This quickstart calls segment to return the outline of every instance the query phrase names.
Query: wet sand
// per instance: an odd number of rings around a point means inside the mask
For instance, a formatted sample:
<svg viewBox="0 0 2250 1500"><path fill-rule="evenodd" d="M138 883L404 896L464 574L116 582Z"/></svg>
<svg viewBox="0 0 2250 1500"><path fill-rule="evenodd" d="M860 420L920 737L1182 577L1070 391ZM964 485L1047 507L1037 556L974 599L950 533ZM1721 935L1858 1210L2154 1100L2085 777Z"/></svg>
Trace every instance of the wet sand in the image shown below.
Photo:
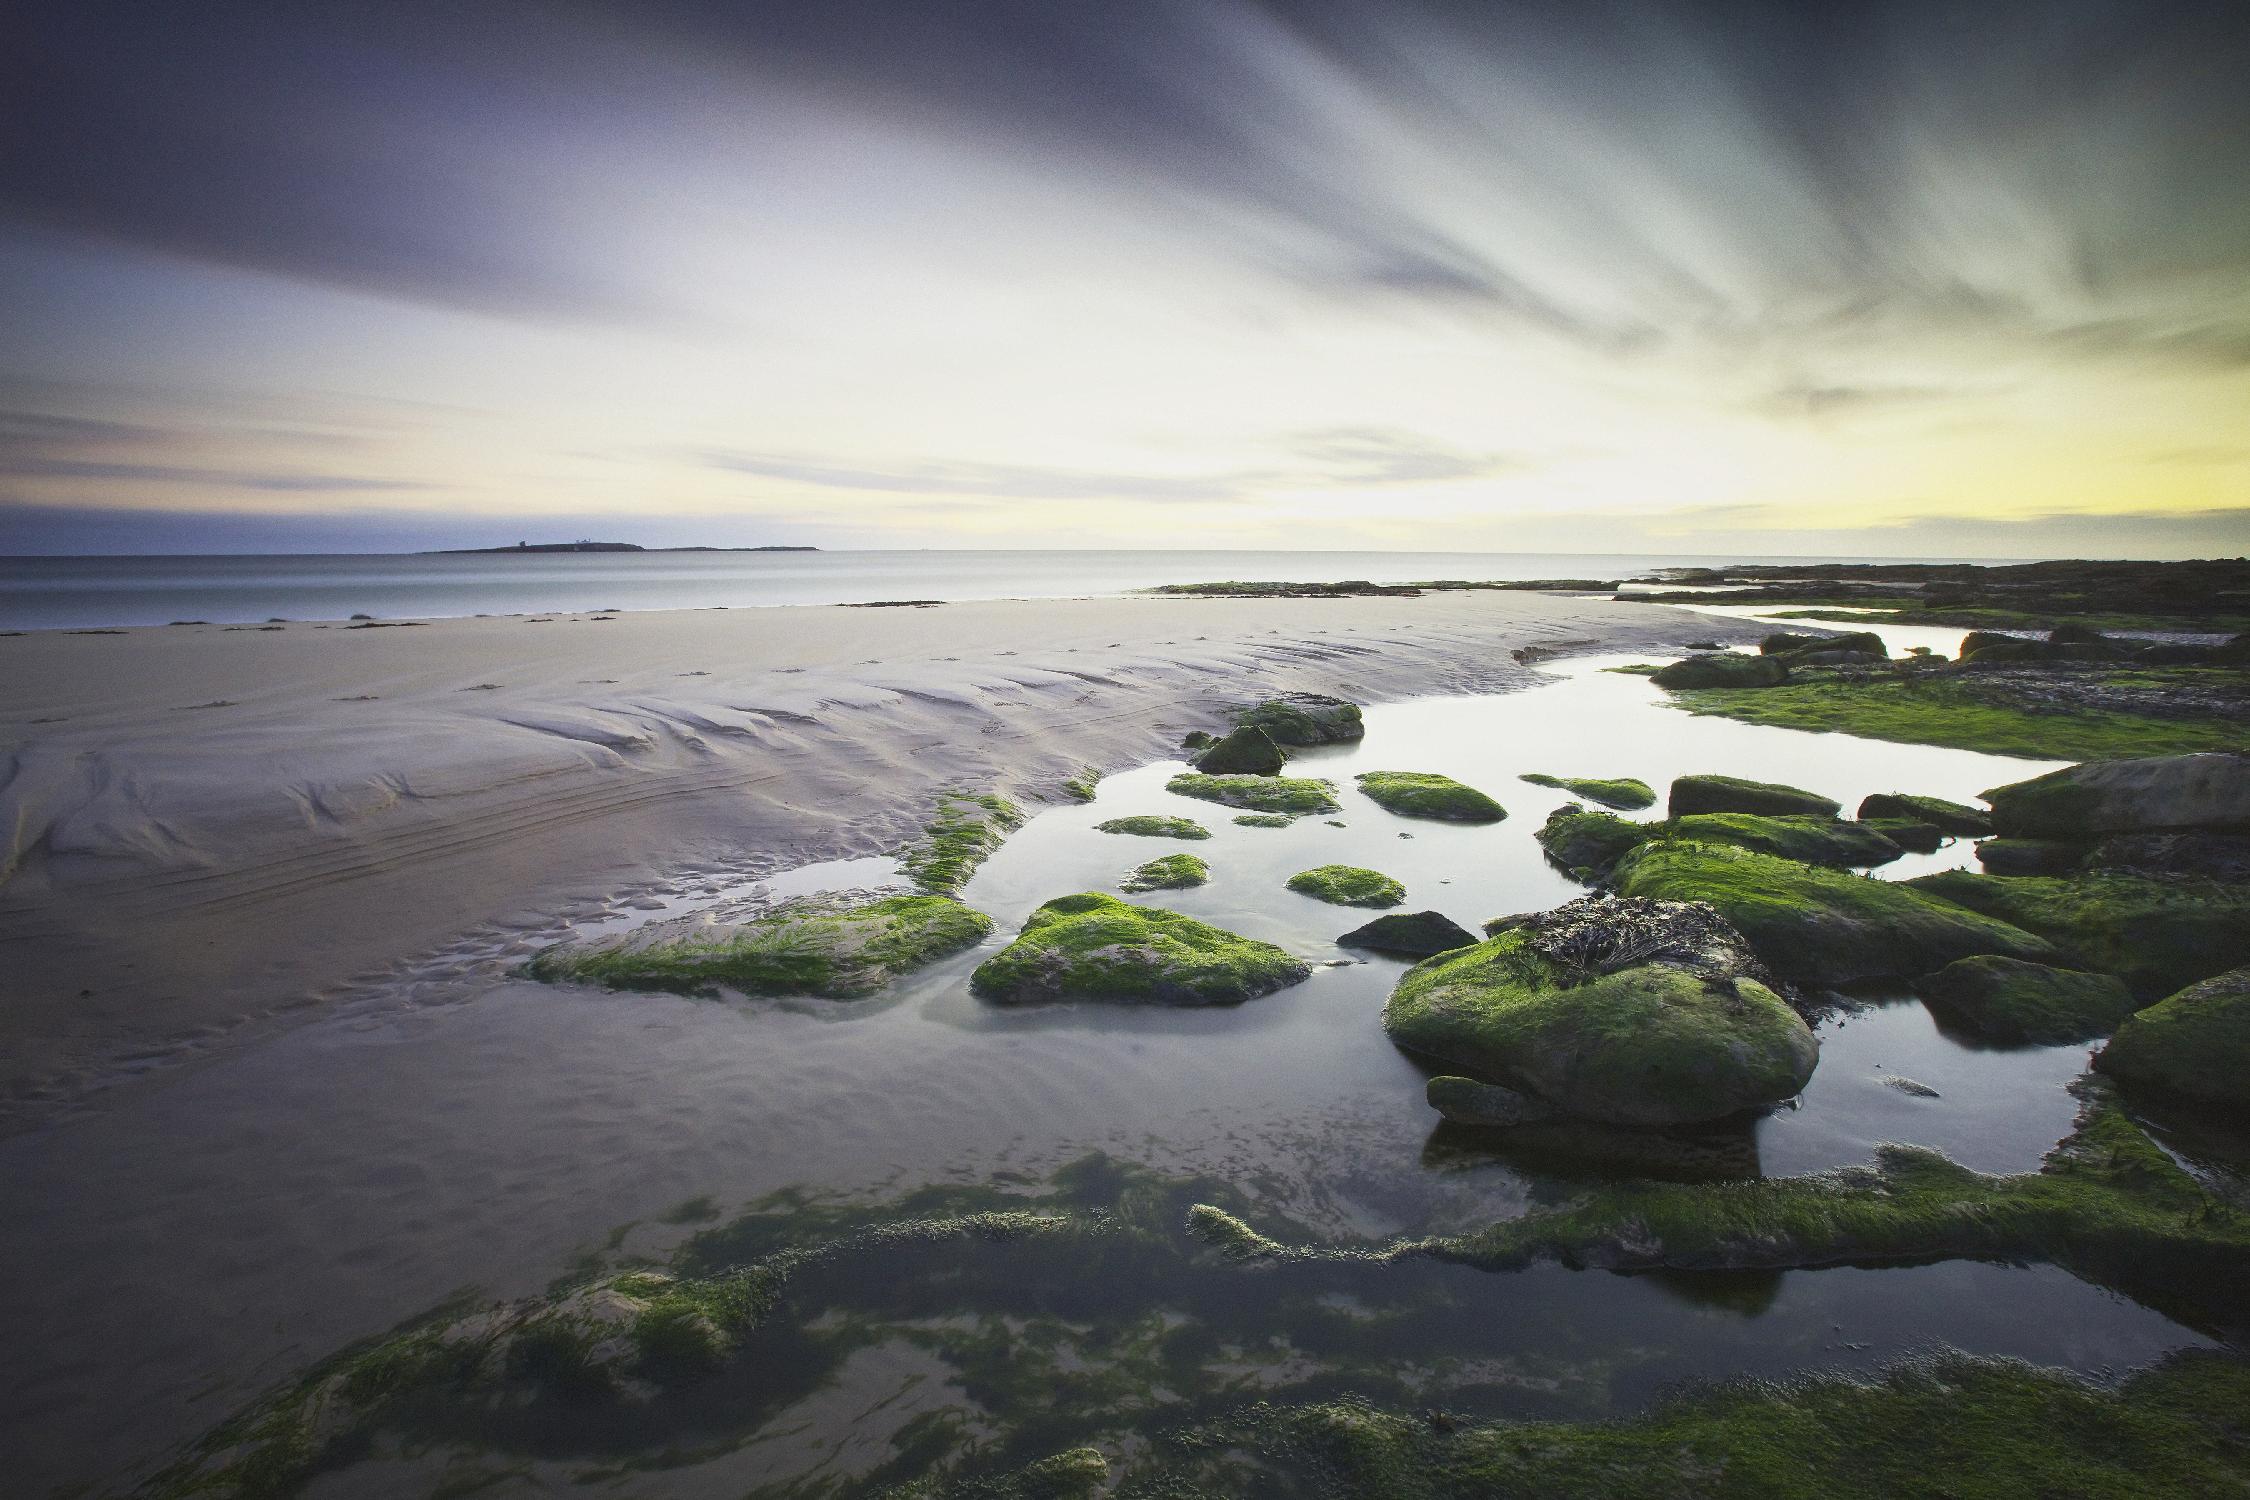
<svg viewBox="0 0 2250 1500"><path fill-rule="evenodd" d="M246 1027L325 1007L354 981L454 943L547 929L624 905L681 876L723 878L893 849L917 830L941 788L993 789L1036 803L1082 768L1115 769L1157 757L1226 704L1274 691L1317 690L1368 702L1525 686L1521 648L1642 649L1756 632L1669 608L1529 593L1335 600L1106 599L964 603L931 608L799 607L237 627L187 625L109 633L42 632L0 639L8 693L0 721L0 973L0 1130L23 1128L104 1088L210 1052Z"/></svg>

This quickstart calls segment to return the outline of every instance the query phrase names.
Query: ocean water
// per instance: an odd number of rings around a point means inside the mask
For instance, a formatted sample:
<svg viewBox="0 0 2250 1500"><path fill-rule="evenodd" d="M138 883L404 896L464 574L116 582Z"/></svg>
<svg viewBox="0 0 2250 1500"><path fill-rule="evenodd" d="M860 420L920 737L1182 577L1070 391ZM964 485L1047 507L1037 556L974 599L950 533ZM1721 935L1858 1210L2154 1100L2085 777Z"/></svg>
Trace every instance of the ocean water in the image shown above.
<svg viewBox="0 0 2250 1500"><path fill-rule="evenodd" d="M614 609L631 610L857 603L907 599L965 600L1113 595L1165 583L1242 580L1402 582L1438 578L1514 580L1556 578L1623 579L1667 567L1723 565L1743 557L1643 554L1285 551L913 551L0 557L0 630L58 629L170 624L174 622L251 623L272 619L415 618ZM1905 561L1912 559L1777 557L1758 562Z"/></svg>

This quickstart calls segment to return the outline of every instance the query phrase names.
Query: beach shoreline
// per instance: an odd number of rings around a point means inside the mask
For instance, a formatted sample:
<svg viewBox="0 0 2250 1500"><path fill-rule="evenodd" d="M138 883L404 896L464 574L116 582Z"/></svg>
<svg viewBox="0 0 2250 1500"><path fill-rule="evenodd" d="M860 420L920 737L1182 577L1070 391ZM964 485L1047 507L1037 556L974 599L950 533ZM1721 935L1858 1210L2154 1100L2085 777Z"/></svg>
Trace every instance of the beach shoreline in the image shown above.
<svg viewBox="0 0 2250 1500"><path fill-rule="evenodd" d="M1326 692L1363 702L1505 690L1537 680L1515 652L1650 649L1755 632L1672 608L1525 592L1338 600L1121 598L987 601L918 609L817 606L405 622L232 631L216 626L152 627L98 635L40 633L0 641L14 693L5 711L0 966L14 977L0 1020L0 1132L9 1132L333 1002L357 980L457 944L560 931L569 918L612 912L669 878L734 878L896 849L919 829L939 791L960 789L1051 801L1069 776L1158 760L1229 705L1288 690Z"/></svg>

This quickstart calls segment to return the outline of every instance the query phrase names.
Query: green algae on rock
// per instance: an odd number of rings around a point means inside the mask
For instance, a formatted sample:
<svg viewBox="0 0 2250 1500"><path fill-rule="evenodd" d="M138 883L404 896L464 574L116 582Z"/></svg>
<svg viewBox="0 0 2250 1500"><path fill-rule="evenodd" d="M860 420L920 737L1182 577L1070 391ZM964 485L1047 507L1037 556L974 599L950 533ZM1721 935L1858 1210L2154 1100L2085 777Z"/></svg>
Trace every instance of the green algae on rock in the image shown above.
<svg viewBox="0 0 2250 1500"><path fill-rule="evenodd" d="M1239 826L1265 828L1286 828L1294 825L1297 820L1295 816L1279 813L1254 813L1239 814L1230 821Z"/></svg>
<svg viewBox="0 0 2250 1500"><path fill-rule="evenodd" d="M1332 904L1368 907L1388 907L1402 904L1406 897L1405 887L1395 879L1370 869L1332 863L1296 873L1285 882L1289 890Z"/></svg>
<svg viewBox="0 0 2250 1500"><path fill-rule="evenodd" d="M940 795L935 816L921 837L900 854L900 869L918 888L937 895L957 892L983 863L1026 818L1019 806L995 794L973 795L955 792Z"/></svg>
<svg viewBox="0 0 2250 1500"><path fill-rule="evenodd" d="M1236 717L1237 726L1261 729L1277 744L1292 747L1309 747L1355 741L1365 736L1361 707L1348 701L1317 694L1303 693L1267 700L1240 712Z"/></svg>
<svg viewBox="0 0 2250 1500"><path fill-rule="evenodd" d="M2068 878L1995 876L1956 870L1920 877L1902 884L2038 935L2085 966L2118 976L2142 999L2160 997L2207 977L2250 963L2250 886L2205 880L2152 878L2110 870Z"/></svg>
<svg viewBox="0 0 2250 1500"><path fill-rule="evenodd" d="M1736 813L1702 813L1678 817L1663 826L1679 837L1710 843L1723 843L1810 864L1840 867L1864 867L1892 862L1905 852L1895 841L1861 823L1798 815L1777 816Z"/></svg>
<svg viewBox="0 0 2250 1500"><path fill-rule="evenodd" d="M1130 892L1189 888L1206 884L1210 877L1208 865L1201 859L1193 855L1182 853L1160 857L1142 864L1121 881L1119 889Z"/></svg>
<svg viewBox="0 0 2250 1500"><path fill-rule="evenodd" d="M1785 784L1762 782L1713 772L1676 777L1670 788L1667 810L1672 817L1708 813L1738 813L1783 816L1837 817L1842 804L1818 794Z"/></svg>
<svg viewBox="0 0 2250 1500"><path fill-rule="evenodd" d="M1952 835L1981 836L1993 832L1992 814L1986 810L1936 797L1902 793L1878 793L1865 796L1856 815L1861 821L1898 820L1928 824Z"/></svg>
<svg viewBox="0 0 2250 1500"><path fill-rule="evenodd" d="M1597 779L1587 778L1560 778L1544 773L1526 773L1518 778L1528 783L1566 790L1591 802L1614 809L1635 810L1653 806L1657 795L1646 783L1634 778Z"/></svg>
<svg viewBox="0 0 2250 1500"><path fill-rule="evenodd" d="M750 995L808 995L849 999L870 994L902 974L972 946L992 931L991 918L948 897L915 895L865 900L813 896L782 904L745 922L715 925L693 918L647 926L625 937L588 945L561 944L538 955L525 966L529 976L549 982L578 981L616 988L701 994L725 987Z"/></svg>
<svg viewBox="0 0 2250 1500"><path fill-rule="evenodd" d="M1133 905L1101 893L1084 893L1051 900L1033 912L1012 944L974 970L971 989L988 1000L1016 1004L1075 998L1178 1005L1234 1004L1271 993L1309 978L1309 965L1275 945L1244 937L1163 909Z"/></svg>
<svg viewBox="0 0 2250 1500"><path fill-rule="evenodd" d="M1730 688L1735 689L1765 689L1787 682L1789 673L1782 661L1774 657L1732 652L1720 652L1690 657L1667 664L1651 674L1651 681L1662 689Z"/></svg>
<svg viewBox="0 0 2250 1500"><path fill-rule="evenodd" d="M2136 1094L2250 1117L2250 968L2240 968L2193 984L2127 1019L2095 1059L2094 1066Z"/></svg>
<svg viewBox="0 0 2250 1500"><path fill-rule="evenodd" d="M1397 815L1453 822L1478 823L1498 822L1507 816L1505 809L1490 797L1447 776L1438 773L1377 771L1357 774L1355 780L1361 791L1383 808Z"/></svg>
<svg viewBox="0 0 2250 1500"><path fill-rule="evenodd" d="M1321 779L1247 775L1218 775L1191 772L1175 775L1166 784L1167 792L1261 812L1296 815L1338 811L1334 783Z"/></svg>
<svg viewBox="0 0 2250 1500"><path fill-rule="evenodd" d="M1981 955L1956 961L1920 982L1919 994L1941 1017L1984 1040L2009 1045L2057 1045L2085 1041L2110 1034L2134 1009L2134 999L2123 983L2111 975L2064 969L1992 955Z"/></svg>
<svg viewBox="0 0 2250 1500"><path fill-rule="evenodd" d="M1987 791L1983 797L1993 806L1993 824L2003 836L2083 840L2106 834L2188 830L2250 830L2250 754L2209 753L2151 756L2078 765Z"/></svg>
<svg viewBox="0 0 2250 1500"><path fill-rule="evenodd" d="M1942 847L1949 835L1935 825L1913 820L1893 818L1862 818L1855 825L1881 835L1908 852L1931 853Z"/></svg>
<svg viewBox="0 0 2250 1500"><path fill-rule="evenodd" d="M1338 945L1396 955L1421 958L1477 944L1478 936L1435 910L1412 913L1397 913L1381 916L1337 938Z"/></svg>
<svg viewBox="0 0 2250 1500"><path fill-rule="evenodd" d="M2034 961L2054 961L2056 950L2034 934L1917 888L1923 882L1893 883L1807 865L1735 847L1675 840L1651 842L1625 854L1612 878L1623 895L1709 903L1741 932L1760 957L1787 981L1825 985L1929 973L1959 958L1987 952Z"/></svg>
<svg viewBox="0 0 2250 1500"><path fill-rule="evenodd" d="M2084 866L2091 852L2090 845L2072 841L1994 837L1981 840L1975 846L1975 855L1988 874L2016 876L2055 876L2072 874Z"/></svg>
<svg viewBox="0 0 2250 1500"><path fill-rule="evenodd" d="M1574 878L1589 884L1604 878L1624 854L1656 835L1654 825L1628 821L1606 812L1590 812L1576 804L1567 804L1553 811L1535 836L1548 858Z"/></svg>
<svg viewBox="0 0 2250 1500"><path fill-rule="evenodd" d="M1161 815L1136 814L1107 820L1094 826L1096 831L1110 834L1145 837L1160 837L1194 841L1212 838L1210 830L1193 819Z"/></svg>
<svg viewBox="0 0 2250 1500"><path fill-rule="evenodd" d="M1276 775L1282 770L1285 758L1281 749L1264 730L1255 726L1244 726L1229 733L1196 756L1193 763L1198 770L1211 775Z"/></svg>
<svg viewBox="0 0 2250 1500"><path fill-rule="evenodd" d="M1090 802L1095 799L1101 772L1094 768L1088 767L1063 782L1062 791L1070 799L1081 802Z"/></svg>
<svg viewBox="0 0 2250 1500"><path fill-rule="evenodd" d="M1802 1019L1760 978L1764 972L1736 932L1708 908L1669 902L1581 900L1522 918L1482 944L1422 961L1404 974L1383 1012L1386 1033L1403 1049L1461 1067L1538 1101L1556 1113L1611 1123L1654 1126L1716 1119L1793 1097L1803 1089L1817 1063L1818 1045Z"/></svg>

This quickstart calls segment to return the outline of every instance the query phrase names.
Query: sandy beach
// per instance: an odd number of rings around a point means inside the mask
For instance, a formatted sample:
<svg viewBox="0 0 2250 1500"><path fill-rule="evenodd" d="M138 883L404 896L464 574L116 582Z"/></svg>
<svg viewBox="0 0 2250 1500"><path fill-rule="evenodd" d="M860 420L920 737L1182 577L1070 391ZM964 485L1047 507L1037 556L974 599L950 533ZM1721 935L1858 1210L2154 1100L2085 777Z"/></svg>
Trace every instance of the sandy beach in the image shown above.
<svg viewBox="0 0 2250 1500"><path fill-rule="evenodd" d="M1348 600L1100 599L959 603L927 608L797 607L436 620L34 633L0 640L7 681L0 970L8 974L0 1127L16 1129L96 1090L190 1060L252 1024L321 1006L358 978L479 935L539 933L625 904L680 872L739 876L894 849L921 826L935 792L956 786L1042 801L1082 767L1113 770L1161 756L1220 706L1262 693L1308 689L1370 702L1507 688L1530 678L1513 653L1528 648L1672 646L1730 630L1706 616L1587 598L1498 592Z"/></svg>

